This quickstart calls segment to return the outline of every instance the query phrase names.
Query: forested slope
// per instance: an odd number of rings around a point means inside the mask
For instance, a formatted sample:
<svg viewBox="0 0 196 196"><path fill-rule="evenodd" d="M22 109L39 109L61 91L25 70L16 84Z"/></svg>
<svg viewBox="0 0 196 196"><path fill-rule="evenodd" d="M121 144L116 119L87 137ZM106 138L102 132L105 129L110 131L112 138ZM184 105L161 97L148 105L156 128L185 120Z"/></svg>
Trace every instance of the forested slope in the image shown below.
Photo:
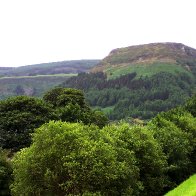
<svg viewBox="0 0 196 196"><path fill-rule="evenodd" d="M156 44L152 44L136 46L113 50L109 55L99 63L99 65L92 68L91 73L81 73L76 77L72 77L62 84L62 86L76 88L84 90L87 99L91 106L99 108L105 112L112 120L126 118L134 118L149 119L154 116L159 112L168 110L181 104L195 92L196 87L195 83L196 75L196 50L182 44L170 43L158 43Z"/></svg>

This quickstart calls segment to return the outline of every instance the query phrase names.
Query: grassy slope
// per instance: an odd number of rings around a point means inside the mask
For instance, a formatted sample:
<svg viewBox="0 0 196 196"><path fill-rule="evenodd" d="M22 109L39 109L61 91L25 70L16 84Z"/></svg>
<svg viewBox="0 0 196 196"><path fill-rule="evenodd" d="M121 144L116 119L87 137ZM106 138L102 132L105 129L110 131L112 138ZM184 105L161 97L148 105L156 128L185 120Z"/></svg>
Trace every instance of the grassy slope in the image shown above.
<svg viewBox="0 0 196 196"><path fill-rule="evenodd" d="M138 77L143 76L151 76L157 73L162 72L176 73L183 72L189 73L191 75L193 74L196 64L196 49L191 48L182 44L176 43L156 43L152 44L148 44L144 45L132 46L124 48L119 48L114 50L96 66L91 69L92 72L97 72L101 71L105 72L110 79L111 79L133 72L137 73Z"/></svg>
<svg viewBox="0 0 196 196"><path fill-rule="evenodd" d="M196 194L196 174L192 176L187 180L182 183L176 188L165 195L166 196L195 196Z"/></svg>
<svg viewBox="0 0 196 196"><path fill-rule="evenodd" d="M125 74L135 72L137 73L137 77L144 76L151 76L157 73L162 72L167 72L175 74L180 73L186 73L190 74L190 72L189 72L181 66L179 65L169 63L165 63L155 62L156 63L148 64L143 64L131 65L131 64L123 66L115 67L115 68L113 67L106 69L106 73L107 73L109 79L113 79L118 77L122 75L127 75Z"/></svg>

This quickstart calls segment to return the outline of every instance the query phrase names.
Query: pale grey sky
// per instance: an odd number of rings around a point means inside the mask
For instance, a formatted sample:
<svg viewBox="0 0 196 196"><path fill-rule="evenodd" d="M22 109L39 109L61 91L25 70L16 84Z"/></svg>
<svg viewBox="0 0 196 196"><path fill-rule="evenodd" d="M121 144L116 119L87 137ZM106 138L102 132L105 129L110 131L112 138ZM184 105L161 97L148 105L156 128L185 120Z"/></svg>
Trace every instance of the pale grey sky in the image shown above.
<svg viewBox="0 0 196 196"><path fill-rule="evenodd" d="M196 29L195 25L196 13L195 9L196 5L196 0L0 0L0 67L7 66L19 66L38 63L66 60L81 59L102 59L114 48L124 47L133 45L150 43L155 42L181 42L196 49Z"/></svg>

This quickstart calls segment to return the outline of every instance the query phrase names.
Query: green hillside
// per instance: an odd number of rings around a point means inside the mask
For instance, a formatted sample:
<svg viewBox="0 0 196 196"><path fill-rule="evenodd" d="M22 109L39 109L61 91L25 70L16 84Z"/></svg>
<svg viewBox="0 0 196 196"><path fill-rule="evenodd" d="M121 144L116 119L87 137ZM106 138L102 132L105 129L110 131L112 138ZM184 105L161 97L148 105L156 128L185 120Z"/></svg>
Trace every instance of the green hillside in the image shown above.
<svg viewBox="0 0 196 196"><path fill-rule="evenodd" d="M136 72L137 73L137 77L144 76L151 76L161 72L166 72L174 74L182 73L186 73L190 75L192 75L189 71L182 66L170 63L155 62L151 64L138 64L134 65L130 64L131 65L124 66L117 68L115 67L107 68L106 71L107 74L109 79L113 79L123 75L127 75L125 74L130 73Z"/></svg>
<svg viewBox="0 0 196 196"><path fill-rule="evenodd" d="M65 73L63 74L75 73L86 72L91 68L96 65L99 61L100 60L73 60L71 61L66 61L56 62L37 64L24 66L8 68L4 67L5 68L0 68L0 75L1 77L6 76L28 76L43 75L60 74Z"/></svg>
<svg viewBox="0 0 196 196"><path fill-rule="evenodd" d="M40 97L47 91L52 88L59 85L60 84L65 81L69 78L78 74L58 74L54 75L50 75L24 76L20 76L4 77L0 78L0 99L4 99L9 97L11 96L22 95L26 95Z"/></svg>
<svg viewBox="0 0 196 196"><path fill-rule="evenodd" d="M187 180L182 183L176 188L165 195L166 196L195 196L196 194L196 174L192 176Z"/></svg>
<svg viewBox="0 0 196 196"><path fill-rule="evenodd" d="M96 66L92 68L91 72L103 72L107 74L108 78L115 78L120 76L126 74L133 72L136 72L138 76L146 76L146 75L150 76L163 71L176 74L180 72L191 73L196 72L196 50L182 44L176 43L153 43L155 44L150 44L134 46L123 48L113 50L113 51Z"/></svg>
<svg viewBox="0 0 196 196"><path fill-rule="evenodd" d="M149 119L162 111L166 111L183 103L196 91L196 50L182 44L174 43L156 43L154 44L149 44L116 49L114 50L96 66L91 69L91 73L87 74L80 74L76 77L72 77L63 83L62 86L67 87L71 87L81 89L85 91L85 95L90 105L105 112L111 120L130 118Z"/></svg>
<svg viewBox="0 0 196 196"><path fill-rule="evenodd" d="M4 99L11 96L20 95L38 96L39 97L43 95L43 93L67 80L69 78L76 75L81 72L88 72L90 68L96 65L100 60L75 60L73 61L63 61L59 62L47 63L17 67L0 67L0 99Z"/></svg>

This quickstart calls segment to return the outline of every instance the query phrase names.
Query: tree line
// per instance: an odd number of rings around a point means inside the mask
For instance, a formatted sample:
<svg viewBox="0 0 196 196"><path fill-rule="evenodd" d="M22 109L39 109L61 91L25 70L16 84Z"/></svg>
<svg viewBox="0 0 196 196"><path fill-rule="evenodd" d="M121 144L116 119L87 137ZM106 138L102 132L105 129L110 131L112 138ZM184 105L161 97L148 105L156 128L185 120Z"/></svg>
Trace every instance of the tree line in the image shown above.
<svg viewBox="0 0 196 196"><path fill-rule="evenodd" d="M112 120L117 120L129 117L135 118L146 119L150 119L155 116L162 111L166 111L172 108L182 104L191 96L194 90L195 86L195 79L185 73L174 74L161 72L150 77L142 77L138 78L136 73L131 73L120 77L115 79L108 80L104 73L100 72L101 73L82 73L75 77L70 78L61 85L64 87L68 87L80 89L84 91L88 103L93 107L100 108L100 109L109 107L113 109L109 112L107 112L107 116Z"/></svg>

